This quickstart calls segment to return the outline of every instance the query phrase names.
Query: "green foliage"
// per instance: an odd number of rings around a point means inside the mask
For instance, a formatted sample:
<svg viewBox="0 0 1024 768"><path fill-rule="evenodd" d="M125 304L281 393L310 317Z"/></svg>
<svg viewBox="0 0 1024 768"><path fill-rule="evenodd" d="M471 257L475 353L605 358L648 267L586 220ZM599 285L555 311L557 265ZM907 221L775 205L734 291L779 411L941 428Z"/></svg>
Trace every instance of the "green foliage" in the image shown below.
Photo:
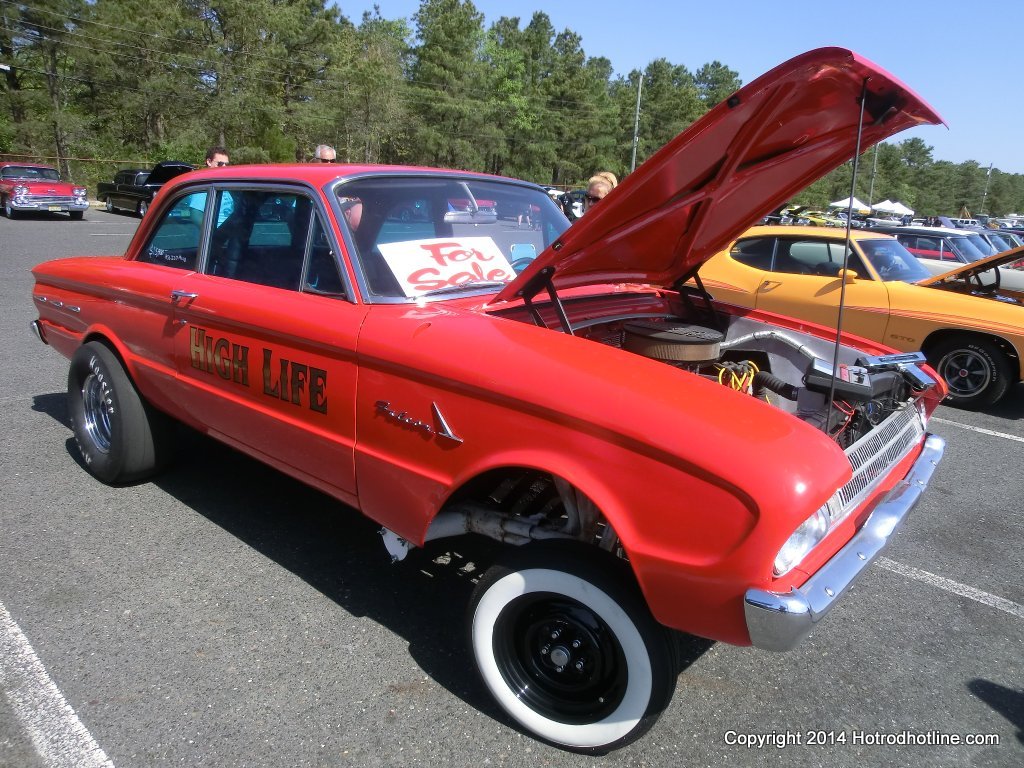
<svg viewBox="0 0 1024 768"><path fill-rule="evenodd" d="M13 68L0 74L0 153L56 163L74 180L90 183L109 179L117 168L147 167L164 158L200 164L209 145L228 146L234 162L308 161L317 143L334 144L341 160L371 163L409 163L480 170L566 186L580 185L599 169L625 175L630 169L638 88L643 77L636 162L642 161L741 86L737 73L716 60L692 70L662 58L624 76L615 76L608 58L588 55L577 32L555 29L546 13L536 11L525 25L517 18L501 17L489 27L471 0L423 0L412 19L385 20L377 7L354 25L328 0L34 0L31 4L0 0L0 60ZM933 159L931 147L915 137L869 149L861 159L855 192L862 200L898 199L922 215L953 214L963 206L976 213L1024 212L1024 175L1011 175L970 162L955 164ZM851 193L852 166L849 162L804 190L794 201L820 208Z"/></svg>

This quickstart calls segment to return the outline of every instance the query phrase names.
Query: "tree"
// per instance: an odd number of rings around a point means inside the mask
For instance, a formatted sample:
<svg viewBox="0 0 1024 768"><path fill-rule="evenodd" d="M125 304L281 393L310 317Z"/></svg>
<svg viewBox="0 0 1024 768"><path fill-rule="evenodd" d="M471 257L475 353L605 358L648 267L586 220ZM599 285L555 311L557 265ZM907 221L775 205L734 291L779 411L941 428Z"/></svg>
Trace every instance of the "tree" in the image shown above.
<svg viewBox="0 0 1024 768"><path fill-rule="evenodd" d="M65 177L72 177L69 161L71 144L83 124L75 110L76 95L81 86L74 76L74 41L78 19L84 8L83 0L38 0L32 6L4 3L4 33L0 47L10 58L12 68L5 81L16 136L15 142L44 156L54 156L58 167Z"/></svg>
<svg viewBox="0 0 1024 768"><path fill-rule="evenodd" d="M741 87L742 83L737 72L730 69L716 60L702 66L693 78L706 112L728 97Z"/></svg>
<svg viewBox="0 0 1024 768"><path fill-rule="evenodd" d="M486 79L481 54L484 38L483 17L469 0L424 0L414 18L419 43L414 52L411 92L412 108L418 119L413 128L413 161L436 166L475 169L484 166L484 156L477 141L483 132L484 121L481 103L485 94Z"/></svg>

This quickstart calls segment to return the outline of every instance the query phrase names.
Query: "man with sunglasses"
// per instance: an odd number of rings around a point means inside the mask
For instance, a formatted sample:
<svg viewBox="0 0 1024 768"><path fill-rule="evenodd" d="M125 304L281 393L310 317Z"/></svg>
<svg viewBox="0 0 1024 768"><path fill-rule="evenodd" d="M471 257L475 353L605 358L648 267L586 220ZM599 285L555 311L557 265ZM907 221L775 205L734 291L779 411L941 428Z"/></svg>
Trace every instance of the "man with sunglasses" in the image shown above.
<svg viewBox="0 0 1024 768"><path fill-rule="evenodd" d="M227 150L221 146L213 146L207 150L205 158L206 166L210 168L221 167L225 167L231 164ZM227 219L234 210L234 201L229 191L223 191L219 201L217 217L217 227L221 226Z"/></svg>
<svg viewBox="0 0 1024 768"><path fill-rule="evenodd" d="M215 146L208 149L205 157L206 167L223 167L229 165L230 162L228 152L224 147L219 146Z"/></svg>
<svg viewBox="0 0 1024 768"><path fill-rule="evenodd" d="M317 146L314 154L313 163L335 163L337 162L335 149L328 145L322 144Z"/></svg>

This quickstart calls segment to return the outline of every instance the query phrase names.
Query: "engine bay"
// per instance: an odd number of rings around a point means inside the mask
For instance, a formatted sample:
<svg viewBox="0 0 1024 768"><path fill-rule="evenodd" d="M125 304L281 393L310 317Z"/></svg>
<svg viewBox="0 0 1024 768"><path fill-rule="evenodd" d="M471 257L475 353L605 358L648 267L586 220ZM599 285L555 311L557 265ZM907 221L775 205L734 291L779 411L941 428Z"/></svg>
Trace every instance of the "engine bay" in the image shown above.
<svg viewBox="0 0 1024 768"><path fill-rule="evenodd" d="M935 381L917 366L925 361L921 353L903 353L875 358L851 347L840 346L837 354L835 344L818 337L742 317L726 316L727 330L669 315L649 316L590 323L575 330L576 334L658 361L751 396L790 413L830 435L843 449L848 448L912 399L914 394L934 385Z"/></svg>

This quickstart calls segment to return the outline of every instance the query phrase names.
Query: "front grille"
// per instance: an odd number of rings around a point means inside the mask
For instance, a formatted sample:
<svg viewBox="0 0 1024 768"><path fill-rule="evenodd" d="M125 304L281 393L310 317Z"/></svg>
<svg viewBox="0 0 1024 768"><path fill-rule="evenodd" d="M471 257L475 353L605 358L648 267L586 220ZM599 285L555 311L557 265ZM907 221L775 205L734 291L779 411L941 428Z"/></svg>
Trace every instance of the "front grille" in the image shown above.
<svg viewBox="0 0 1024 768"><path fill-rule="evenodd" d="M919 412L913 402L908 402L874 429L851 446L845 451L853 470L853 478L834 495L827 506L833 522L838 522L860 503L886 474L890 468L903 459L920 440L925 431Z"/></svg>
<svg viewBox="0 0 1024 768"><path fill-rule="evenodd" d="M26 195L26 201L30 202L48 204L71 204L77 199L72 196L44 195Z"/></svg>

